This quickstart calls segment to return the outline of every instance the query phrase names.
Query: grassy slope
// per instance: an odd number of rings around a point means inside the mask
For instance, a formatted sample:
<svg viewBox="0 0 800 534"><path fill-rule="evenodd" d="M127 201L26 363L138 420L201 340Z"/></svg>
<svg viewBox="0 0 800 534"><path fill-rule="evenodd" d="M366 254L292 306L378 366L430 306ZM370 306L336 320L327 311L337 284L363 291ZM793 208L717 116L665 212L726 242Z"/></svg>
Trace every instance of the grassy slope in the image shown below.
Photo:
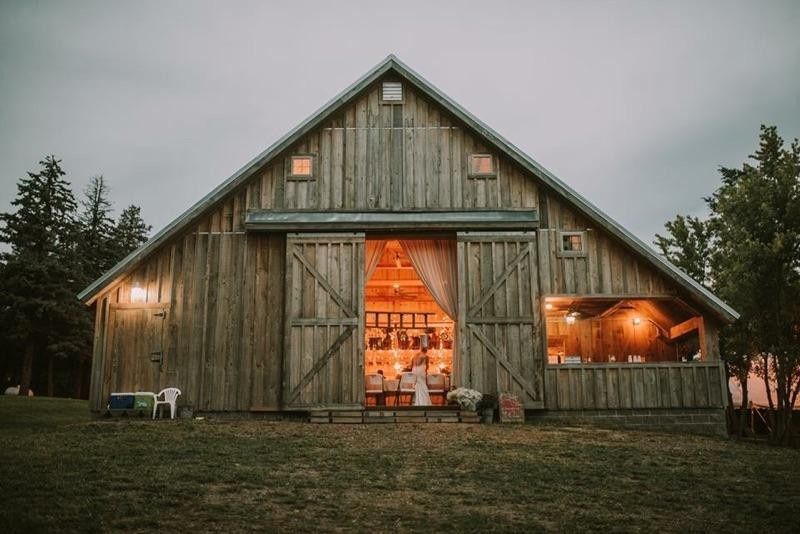
<svg viewBox="0 0 800 534"><path fill-rule="evenodd" d="M800 505L800 451L695 436L550 427L483 425L406 425L346 426L250 421L90 421L83 401L0 398L0 524L5 532L27 530L153 530L157 528L216 530L427 530L682 530L789 531L795 526Z"/></svg>

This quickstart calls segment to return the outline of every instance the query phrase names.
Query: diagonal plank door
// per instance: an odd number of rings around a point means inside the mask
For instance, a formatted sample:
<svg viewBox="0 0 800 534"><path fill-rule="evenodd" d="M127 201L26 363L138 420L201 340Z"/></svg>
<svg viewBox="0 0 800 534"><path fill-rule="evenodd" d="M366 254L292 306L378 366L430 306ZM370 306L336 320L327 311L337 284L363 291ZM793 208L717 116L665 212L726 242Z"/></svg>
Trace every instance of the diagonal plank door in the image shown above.
<svg viewBox="0 0 800 534"><path fill-rule="evenodd" d="M541 331L535 233L525 232L509 232L475 233L458 234L459 304L458 320L460 352L457 364L460 380L469 386L485 393L511 392L517 394L527 408L543 408L543 352L540 337Z"/></svg>
<svg viewBox="0 0 800 534"><path fill-rule="evenodd" d="M283 400L284 407L302 409L314 407L358 407L363 403L364 275L364 233L333 233L329 234L288 234L286 246L286 325Z"/></svg>

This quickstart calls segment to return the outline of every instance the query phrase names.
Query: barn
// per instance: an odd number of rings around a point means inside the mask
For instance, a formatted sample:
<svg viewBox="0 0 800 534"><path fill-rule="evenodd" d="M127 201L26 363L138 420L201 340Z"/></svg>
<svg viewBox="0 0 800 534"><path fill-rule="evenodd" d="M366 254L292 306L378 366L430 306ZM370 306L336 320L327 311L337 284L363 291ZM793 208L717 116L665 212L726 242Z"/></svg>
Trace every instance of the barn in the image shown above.
<svg viewBox="0 0 800 534"><path fill-rule="evenodd" d="M111 391L153 391L175 385L184 392L178 402L196 413L236 412L254 414L363 409L367 401L364 377L379 373L391 383L421 346L429 347L431 371L445 376L449 385L518 396L530 417L566 419L589 418L639 425L719 426L728 394L717 340L720 327L737 319L737 313L395 57L391 55L233 175L78 295L96 311L90 402L92 411L102 411Z"/></svg>

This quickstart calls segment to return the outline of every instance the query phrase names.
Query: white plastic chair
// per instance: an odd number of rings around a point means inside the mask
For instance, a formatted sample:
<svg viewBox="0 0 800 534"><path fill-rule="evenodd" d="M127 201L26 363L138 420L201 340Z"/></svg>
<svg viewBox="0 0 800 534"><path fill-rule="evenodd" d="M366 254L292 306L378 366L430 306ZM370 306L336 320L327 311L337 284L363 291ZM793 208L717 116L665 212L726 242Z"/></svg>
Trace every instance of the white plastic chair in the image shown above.
<svg viewBox="0 0 800 534"><path fill-rule="evenodd" d="M155 419L158 412L158 407L161 405L169 405L170 409L171 419L174 419L176 414L176 403L177 397L181 395L181 391L177 388L171 388L165 388L155 396L154 408L153 409L153 419ZM164 400L159 400L160 396Z"/></svg>

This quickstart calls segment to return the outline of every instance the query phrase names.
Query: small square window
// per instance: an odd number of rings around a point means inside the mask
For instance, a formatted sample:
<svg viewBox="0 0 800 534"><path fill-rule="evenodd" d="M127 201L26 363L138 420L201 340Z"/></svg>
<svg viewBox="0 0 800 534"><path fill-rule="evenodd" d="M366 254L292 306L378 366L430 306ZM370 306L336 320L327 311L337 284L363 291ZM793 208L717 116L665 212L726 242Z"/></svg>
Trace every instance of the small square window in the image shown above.
<svg viewBox="0 0 800 534"><path fill-rule="evenodd" d="M585 254L585 236L584 232L562 232L560 235L560 248L559 252L563 255L572 256L581 256Z"/></svg>
<svg viewBox="0 0 800 534"><path fill-rule="evenodd" d="M291 158L290 171L290 177L307 178L313 177L313 158L310 156L294 156Z"/></svg>
<svg viewBox="0 0 800 534"><path fill-rule="evenodd" d="M566 234L562 236L563 238L563 250L570 252L581 252L583 248L582 235L578 234Z"/></svg>
<svg viewBox="0 0 800 534"><path fill-rule="evenodd" d="M470 169L470 176L495 176L495 170L494 157L490 154L474 154L471 156Z"/></svg>
<svg viewBox="0 0 800 534"><path fill-rule="evenodd" d="M382 89L381 98L383 102L392 103L402 103L403 99L403 88L401 82L383 82Z"/></svg>

